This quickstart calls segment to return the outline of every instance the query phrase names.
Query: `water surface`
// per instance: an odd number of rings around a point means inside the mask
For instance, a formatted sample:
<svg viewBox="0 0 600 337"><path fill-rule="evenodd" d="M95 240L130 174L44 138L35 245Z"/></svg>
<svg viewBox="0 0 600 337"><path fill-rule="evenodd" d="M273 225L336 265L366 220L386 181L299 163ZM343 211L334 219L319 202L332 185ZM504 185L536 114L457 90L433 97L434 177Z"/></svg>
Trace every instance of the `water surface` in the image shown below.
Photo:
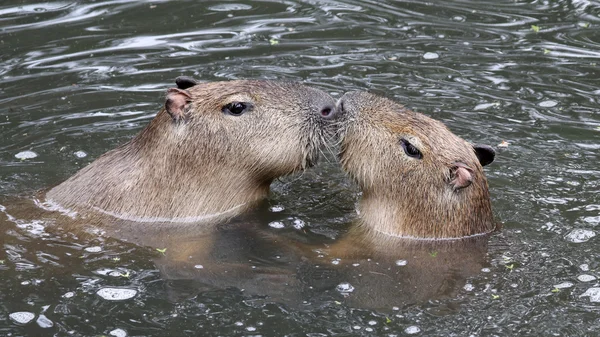
<svg viewBox="0 0 600 337"><path fill-rule="evenodd" d="M453 131L469 141L499 146L496 162L486 168L496 215L504 226L464 269L457 256L437 249L371 266L366 258L358 268L370 274L367 281L336 256L322 256L322 263L310 263L269 239L271 235L323 247L343 236L351 225L357 191L331 159L304 174L276 181L271 197L257 211L251 225L265 235L227 229L217 238L224 248L221 271L199 259L182 262L172 249L162 255L156 248L107 237L46 230L44 221L11 220L0 213L0 335L15 336L139 336L256 335L270 336L371 335L438 335L459 336L530 335L582 336L600 334L599 243L597 235L600 222L600 127L598 78L600 74L600 4L593 1L232 1L56 1L51 3L8 0L0 4L0 205L14 204L64 180L99 155L131 138L156 114L176 76L187 75L208 81L244 78L298 80L338 96L349 90L369 90L392 97L410 108L447 123ZM432 267L407 269L430 257ZM190 247L196 247L193 236L186 239ZM356 295L374 289L373 295Z"/></svg>

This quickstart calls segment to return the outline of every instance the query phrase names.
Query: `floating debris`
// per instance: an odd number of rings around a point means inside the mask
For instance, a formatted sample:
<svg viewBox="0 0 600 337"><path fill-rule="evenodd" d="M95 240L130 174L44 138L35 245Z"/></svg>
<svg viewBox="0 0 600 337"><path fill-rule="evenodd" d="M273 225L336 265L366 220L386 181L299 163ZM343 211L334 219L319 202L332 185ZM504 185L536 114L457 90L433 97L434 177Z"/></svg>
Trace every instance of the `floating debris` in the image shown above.
<svg viewBox="0 0 600 337"><path fill-rule="evenodd" d="M202 269L205 267L203 265L199 264L197 265L195 265L194 268L197 269Z"/></svg>
<svg viewBox="0 0 600 337"><path fill-rule="evenodd" d="M137 290L128 288L114 288L106 287L108 288L103 288L99 290L96 294L106 300L114 301L118 301L130 299L137 295Z"/></svg>
<svg viewBox="0 0 600 337"><path fill-rule="evenodd" d="M15 156L15 158L22 160L32 159L37 157L38 155L38 154L32 151L24 151L17 153Z"/></svg>
<svg viewBox="0 0 600 337"><path fill-rule="evenodd" d="M277 45L279 44L279 40L278 40L274 38L273 38L269 40L270 45Z"/></svg>
<svg viewBox="0 0 600 337"><path fill-rule="evenodd" d="M540 31L540 27L536 25L531 25L531 30L532 30L537 33Z"/></svg>
<svg viewBox="0 0 600 337"><path fill-rule="evenodd" d="M398 266L406 266L407 264L407 260L398 260L394 263Z"/></svg>
<svg viewBox="0 0 600 337"><path fill-rule="evenodd" d="M509 143L503 140L499 145L498 143L498 147L503 147L505 148L509 146Z"/></svg>

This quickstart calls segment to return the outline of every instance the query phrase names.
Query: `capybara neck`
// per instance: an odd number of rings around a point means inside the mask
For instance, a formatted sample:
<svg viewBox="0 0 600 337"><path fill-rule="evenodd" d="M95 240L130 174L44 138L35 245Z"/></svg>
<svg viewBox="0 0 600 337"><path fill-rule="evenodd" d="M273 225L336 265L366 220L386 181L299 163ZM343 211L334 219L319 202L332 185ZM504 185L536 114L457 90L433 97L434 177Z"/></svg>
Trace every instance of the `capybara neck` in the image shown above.
<svg viewBox="0 0 600 337"><path fill-rule="evenodd" d="M205 217L217 216L229 211L234 215L243 211L254 203L267 195L271 181L257 181L242 172L233 172L226 167L216 165L213 158L205 158L199 162L193 155L201 155L201 149L192 150L168 129L171 119L163 109L145 130L130 142L105 154L60 185L49 191L46 198L68 208L79 208L88 206L94 210L121 218L137 221L198 221ZM181 129L174 132L187 132L182 124Z"/></svg>
<svg viewBox="0 0 600 337"><path fill-rule="evenodd" d="M489 200L484 198L475 200L458 202L450 197L445 201L451 204L439 210L434 210L427 204L426 199L418 199L424 197L418 190L411 194L412 200L401 201L394 197L374 195L364 192L359 204L359 226L368 228L367 234L376 237L380 240L385 236L400 238L422 240L449 240L460 239L489 234L496 228ZM464 208L472 210L465 213Z"/></svg>

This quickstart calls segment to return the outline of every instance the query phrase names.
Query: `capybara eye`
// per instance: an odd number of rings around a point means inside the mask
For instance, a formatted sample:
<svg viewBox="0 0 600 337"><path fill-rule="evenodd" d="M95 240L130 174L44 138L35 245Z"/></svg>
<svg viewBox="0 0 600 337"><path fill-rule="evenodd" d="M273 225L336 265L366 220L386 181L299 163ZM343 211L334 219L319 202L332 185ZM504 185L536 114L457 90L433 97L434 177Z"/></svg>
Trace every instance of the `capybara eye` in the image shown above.
<svg viewBox="0 0 600 337"><path fill-rule="evenodd" d="M422 153L413 145L407 140L403 138L401 140L401 144L406 154L411 157L418 159L422 159Z"/></svg>
<svg viewBox="0 0 600 337"><path fill-rule="evenodd" d="M243 114L247 110L247 106L245 103L241 102L233 102L223 106L222 111L225 113L235 116L239 116Z"/></svg>

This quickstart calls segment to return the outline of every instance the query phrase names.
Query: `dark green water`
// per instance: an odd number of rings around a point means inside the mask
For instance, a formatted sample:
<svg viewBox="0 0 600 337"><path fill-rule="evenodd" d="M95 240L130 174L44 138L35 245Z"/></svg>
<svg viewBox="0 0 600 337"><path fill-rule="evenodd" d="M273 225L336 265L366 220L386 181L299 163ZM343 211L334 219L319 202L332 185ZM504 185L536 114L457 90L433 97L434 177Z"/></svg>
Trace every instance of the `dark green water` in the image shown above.
<svg viewBox="0 0 600 337"><path fill-rule="evenodd" d="M336 95L351 90L369 90L395 98L409 107L447 123L454 132L470 141L493 145L508 141L508 147L499 147L496 162L486 168L496 215L505 227L491 239L483 260L476 263L476 270L462 273L459 256L432 253L432 266L447 266L439 274L407 265L388 282L375 282L383 267L363 263L361 271L373 278L366 282L324 256L321 270L263 238L227 230L220 236L222 259L235 262L238 268L217 271L176 265L153 248L104 237L82 238L72 234L44 230L45 222L0 217L0 336L232 336L236 335L291 336L417 335L438 336L592 336L600 334L599 238L600 210L600 3L592 1L248 1L226 2L194 1L90 1L41 3L7 0L0 3L0 204L7 206L64 180L99 155L133 137L159 109L176 76L189 75L208 81L249 78L298 80ZM322 160L319 166L302 175L275 182L270 199L257 211L255 223L265 233L323 245L341 236L350 225L358 192L332 161ZM118 302L100 296L110 287L136 292L134 297ZM387 299L374 304L355 299L365 288ZM345 298L335 288L347 281L357 289ZM36 158L18 159L23 151L34 151ZM269 227L279 220L285 228ZM194 244L193 234L185 243Z"/></svg>

